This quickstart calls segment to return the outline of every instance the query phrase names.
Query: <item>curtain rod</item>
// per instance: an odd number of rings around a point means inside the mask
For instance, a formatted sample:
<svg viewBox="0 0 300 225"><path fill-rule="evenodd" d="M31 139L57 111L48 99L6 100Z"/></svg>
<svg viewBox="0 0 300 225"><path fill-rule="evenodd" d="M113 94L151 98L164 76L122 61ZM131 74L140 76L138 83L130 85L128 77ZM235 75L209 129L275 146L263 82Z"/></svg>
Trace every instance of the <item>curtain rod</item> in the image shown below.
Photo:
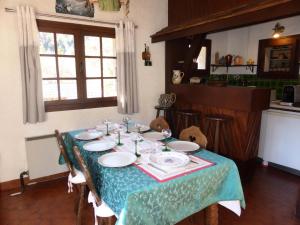
<svg viewBox="0 0 300 225"><path fill-rule="evenodd" d="M81 18L76 16L67 16L52 14L38 12L35 14L39 17L47 17L63 19L69 19L83 22L87 22L98 23L113 26L118 25L118 23L114 22L108 22L97 20L85 18ZM5 8L5 11L11 13L16 13L16 9L10 8ZM135 27L136 28L137 28L136 24Z"/></svg>

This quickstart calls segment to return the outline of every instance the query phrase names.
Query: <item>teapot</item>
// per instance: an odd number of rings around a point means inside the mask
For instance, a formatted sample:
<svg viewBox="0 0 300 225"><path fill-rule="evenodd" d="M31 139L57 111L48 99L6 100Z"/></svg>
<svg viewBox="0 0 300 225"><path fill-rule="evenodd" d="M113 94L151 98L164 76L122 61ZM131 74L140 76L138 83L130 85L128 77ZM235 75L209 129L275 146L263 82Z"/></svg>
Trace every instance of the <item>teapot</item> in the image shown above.
<svg viewBox="0 0 300 225"><path fill-rule="evenodd" d="M164 107L170 107L175 103L176 99L176 95L175 93L171 93L169 94L161 94L158 101L159 105L159 106Z"/></svg>
<svg viewBox="0 0 300 225"><path fill-rule="evenodd" d="M179 70L173 70L173 74L172 81L173 84L180 84L182 80L183 76L184 78L184 73Z"/></svg>

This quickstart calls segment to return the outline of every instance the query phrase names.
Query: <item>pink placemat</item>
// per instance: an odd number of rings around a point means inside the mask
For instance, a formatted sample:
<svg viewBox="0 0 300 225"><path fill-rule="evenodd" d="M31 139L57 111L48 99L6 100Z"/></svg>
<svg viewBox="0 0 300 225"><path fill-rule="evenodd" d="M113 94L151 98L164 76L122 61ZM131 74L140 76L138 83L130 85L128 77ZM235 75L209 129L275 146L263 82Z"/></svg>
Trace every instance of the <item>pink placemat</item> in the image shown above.
<svg viewBox="0 0 300 225"><path fill-rule="evenodd" d="M198 156L193 156L191 155L189 156L191 160L186 166L178 168L169 169L162 167L160 167L157 165L147 163L145 164L134 164L136 167L154 179L159 182L165 182L185 175L204 169L215 165L215 163L209 161L202 158Z"/></svg>

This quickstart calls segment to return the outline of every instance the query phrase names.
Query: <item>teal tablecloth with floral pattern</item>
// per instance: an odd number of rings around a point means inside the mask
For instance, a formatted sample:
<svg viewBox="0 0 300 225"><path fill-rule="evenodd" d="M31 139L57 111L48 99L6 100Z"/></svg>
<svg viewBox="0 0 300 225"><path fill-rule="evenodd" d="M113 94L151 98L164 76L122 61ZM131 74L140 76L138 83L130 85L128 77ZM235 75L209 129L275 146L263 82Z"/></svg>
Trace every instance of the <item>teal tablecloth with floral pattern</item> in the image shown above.
<svg viewBox="0 0 300 225"><path fill-rule="evenodd" d="M83 145L87 142L77 140L73 137L80 131L74 131L66 134L65 139L68 155L77 168L79 168L72 152L72 146L77 144L81 153L91 172L97 191L105 202L115 213L118 217L117 225L169 225L174 224L214 203L221 201L232 200L240 200L241 206L245 209L245 204L243 192L238 171L235 163L231 160L208 151L203 150L194 154L217 164L213 166L163 183L158 182L134 166L129 166L121 168L109 168L101 166L98 162L98 157L108 152L89 152L84 150Z"/></svg>

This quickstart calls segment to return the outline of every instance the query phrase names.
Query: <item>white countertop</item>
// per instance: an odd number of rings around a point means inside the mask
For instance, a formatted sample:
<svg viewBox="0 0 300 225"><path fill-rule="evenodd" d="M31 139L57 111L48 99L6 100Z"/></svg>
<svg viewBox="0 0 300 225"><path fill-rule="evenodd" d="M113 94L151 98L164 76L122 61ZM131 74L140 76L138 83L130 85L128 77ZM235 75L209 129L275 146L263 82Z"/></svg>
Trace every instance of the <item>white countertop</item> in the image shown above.
<svg viewBox="0 0 300 225"><path fill-rule="evenodd" d="M287 111L298 112L300 113L300 107L289 106L281 105L280 106L280 101L278 100L274 101L273 100L270 104L270 108L273 109L275 109Z"/></svg>

